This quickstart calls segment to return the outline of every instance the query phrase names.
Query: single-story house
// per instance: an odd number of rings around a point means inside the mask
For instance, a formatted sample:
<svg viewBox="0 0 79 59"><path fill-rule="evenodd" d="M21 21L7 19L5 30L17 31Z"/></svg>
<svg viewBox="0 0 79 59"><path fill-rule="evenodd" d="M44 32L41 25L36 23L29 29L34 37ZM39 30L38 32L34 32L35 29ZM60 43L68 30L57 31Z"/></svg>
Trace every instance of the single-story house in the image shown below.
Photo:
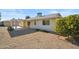
<svg viewBox="0 0 79 59"><path fill-rule="evenodd" d="M25 28L29 26L27 24L28 22L29 21L22 19L20 20L19 21L19 26Z"/></svg>
<svg viewBox="0 0 79 59"><path fill-rule="evenodd" d="M62 17L60 14L60 13L51 14L47 15L42 15L42 13L37 13L37 15L38 16L34 17L28 19L22 20L20 26L32 28L37 29L48 31L55 31L56 19Z"/></svg>
<svg viewBox="0 0 79 59"><path fill-rule="evenodd" d="M4 22L4 26L7 26L5 27L11 26L11 21L7 20L6 21L2 21Z"/></svg>
<svg viewBox="0 0 79 59"><path fill-rule="evenodd" d="M19 20L17 19L13 19L9 20L3 21L4 22L4 26L8 26L6 27L11 26L19 26Z"/></svg>
<svg viewBox="0 0 79 59"><path fill-rule="evenodd" d="M19 26L19 19L14 19L14 18L10 20L11 24L11 26Z"/></svg>
<svg viewBox="0 0 79 59"><path fill-rule="evenodd" d="M31 28L43 30L48 31L55 31L56 23L56 19L57 19L62 17L60 13L51 14L47 15L42 15L42 13L37 13L37 16L36 17L32 17L27 19L13 19L8 21L4 21L4 25L7 26L13 26L17 28L17 26L19 26L23 28Z"/></svg>

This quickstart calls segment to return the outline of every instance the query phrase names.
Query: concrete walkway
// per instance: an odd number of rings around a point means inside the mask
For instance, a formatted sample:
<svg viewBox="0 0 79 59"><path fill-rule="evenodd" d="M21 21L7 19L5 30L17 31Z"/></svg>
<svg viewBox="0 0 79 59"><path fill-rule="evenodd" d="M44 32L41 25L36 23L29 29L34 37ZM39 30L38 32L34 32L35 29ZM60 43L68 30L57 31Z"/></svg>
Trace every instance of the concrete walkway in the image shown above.
<svg viewBox="0 0 79 59"><path fill-rule="evenodd" d="M22 29L18 29L10 32L8 33L12 36L10 37L15 37L23 35L33 33L37 31L35 29L27 28L20 28Z"/></svg>

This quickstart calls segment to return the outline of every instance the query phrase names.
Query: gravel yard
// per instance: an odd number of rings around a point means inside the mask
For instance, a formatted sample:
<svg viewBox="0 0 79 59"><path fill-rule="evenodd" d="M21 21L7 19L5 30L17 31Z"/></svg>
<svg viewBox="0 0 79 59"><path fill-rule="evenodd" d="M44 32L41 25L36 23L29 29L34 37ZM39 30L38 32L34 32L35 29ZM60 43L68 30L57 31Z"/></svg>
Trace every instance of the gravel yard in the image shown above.
<svg viewBox="0 0 79 59"><path fill-rule="evenodd" d="M69 42L68 42L65 40L58 39L58 35L53 34L39 31L38 32L34 32L29 34L22 35L14 37L11 37L9 33L6 29L6 27L0 27L0 48L3 49L62 49L71 48L69 49L75 48L79 48L78 46L74 45Z"/></svg>

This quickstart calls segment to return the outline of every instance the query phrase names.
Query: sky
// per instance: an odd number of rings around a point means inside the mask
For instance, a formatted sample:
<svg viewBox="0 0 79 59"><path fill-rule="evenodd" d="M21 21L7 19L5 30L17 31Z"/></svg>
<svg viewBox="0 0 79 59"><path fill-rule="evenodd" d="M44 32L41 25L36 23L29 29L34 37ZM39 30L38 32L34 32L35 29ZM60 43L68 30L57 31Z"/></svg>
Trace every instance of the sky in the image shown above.
<svg viewBox="0 0 79 59"><path fill-rule="evenodd" d="M13 18L19 19L17 18L22 19L26 18L24 17L26 16L35 17L36 16L38 12L40 12L44 15L52 14L56 13L60 13L63 17L66 16L74 14L79 14L79 9L0 9L1 15L1 19L2 21L7 20L9 20Z"/></svg>

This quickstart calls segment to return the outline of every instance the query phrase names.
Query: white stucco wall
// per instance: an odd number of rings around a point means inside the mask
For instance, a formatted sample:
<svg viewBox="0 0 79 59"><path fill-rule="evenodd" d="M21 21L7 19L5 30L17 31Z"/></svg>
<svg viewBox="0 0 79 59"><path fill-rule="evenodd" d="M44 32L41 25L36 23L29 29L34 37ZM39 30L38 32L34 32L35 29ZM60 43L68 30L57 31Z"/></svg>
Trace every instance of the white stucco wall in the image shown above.
<svg viewBox="0 0 79 59"><path fill-rule="evenodd" d="M30 29L31 28L39 29L49 31L54 31L55 29L55 23L53 19L49 19L50 23L50 25L43 25L42 22L44 20L36 20L36 24L35 26L34 23L35 20L31 21L30 25Z"/></svg>

